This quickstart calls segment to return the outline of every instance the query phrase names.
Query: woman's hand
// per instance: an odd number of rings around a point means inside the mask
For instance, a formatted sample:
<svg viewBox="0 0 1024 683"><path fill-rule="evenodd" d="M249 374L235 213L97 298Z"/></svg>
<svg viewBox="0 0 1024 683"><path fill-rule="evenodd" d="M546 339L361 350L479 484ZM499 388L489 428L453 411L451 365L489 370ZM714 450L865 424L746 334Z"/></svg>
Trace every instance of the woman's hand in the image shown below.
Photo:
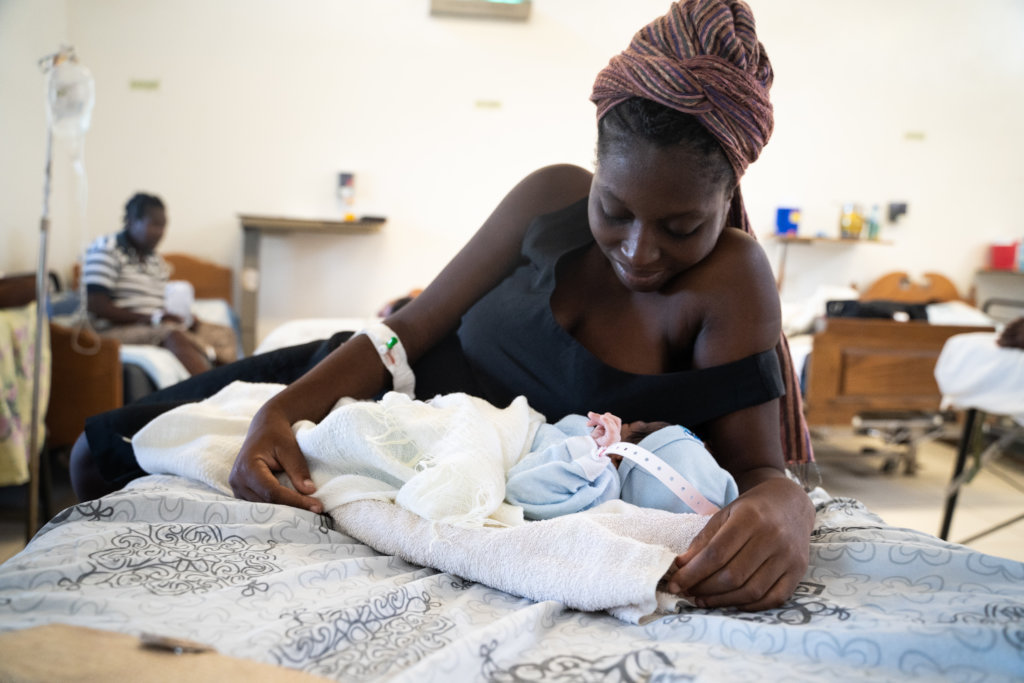
<svg viewBox="0 0 1024 683"><path fill-rule="evenodd" d="M244 500L284 504L318 513L324 512L322 504L311 495L317 490L310 477L308 465L298 446L289 422L285 416L273 408L272 404L267 404L254 417L245 440L232 468L229 481L235 496ZM290 489L280 483L275 473L282 471L287 474L295 490Z"/></svg>
<svg viewBox="0 0 1024 683"><path fill-rule="evenodd" d="M686 552L675 559L680 568L670 577L668 587L671 592L693 598L697 607L708 608L732 606L751 611L777 607L790 598L806 571L809 561L809 541L814 521L814 508L807 495L798 484L780 475L765 480L748 490L732 503L714 515Z"/></svg>

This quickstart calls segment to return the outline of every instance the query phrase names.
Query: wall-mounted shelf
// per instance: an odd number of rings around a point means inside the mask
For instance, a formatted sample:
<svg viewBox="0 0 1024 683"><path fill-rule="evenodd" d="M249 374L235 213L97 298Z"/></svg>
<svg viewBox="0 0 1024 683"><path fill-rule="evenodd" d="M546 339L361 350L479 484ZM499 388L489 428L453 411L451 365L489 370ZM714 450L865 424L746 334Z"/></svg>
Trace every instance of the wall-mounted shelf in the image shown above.
<svg viewBox="0 0 1024 683"><path fill-rule="evenodd" d="M327 220L241 214L239 218L243 232L243 267L241 281L242 292L240 309L242 344L245 355L253 354L256 344L257 311L260 280L260 237L265 234L286 236L299 233L339 235L355 235L376 233L382 229L386 219L378 217L365 217L354 220Z"/></svg>
<svg viewBox="0 0 1024 683"><path fill-rule="evenodd" d="M861 238L840 238L773 235L771 239L787 244L845 244L849 245L854 244L891 244L891 242L884 240L876 240Z"/></svg>

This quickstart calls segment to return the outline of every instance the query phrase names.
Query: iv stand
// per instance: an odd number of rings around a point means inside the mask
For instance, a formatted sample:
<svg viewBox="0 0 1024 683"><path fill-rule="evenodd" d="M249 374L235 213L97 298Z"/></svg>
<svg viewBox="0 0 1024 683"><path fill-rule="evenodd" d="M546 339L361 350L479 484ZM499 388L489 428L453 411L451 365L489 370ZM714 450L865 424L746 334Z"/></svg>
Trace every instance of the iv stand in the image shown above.
<svg viewBox="0 0 1024 683"><path fill-rule="evenodd" d="M39 526L41 444L38 443L39 426L42 420L41 411L41 380L43 325L47 317L46 311L47 291L47 263L48 241L50 227L49 212L49 202L52 171L52 125L48 123L46 137L46 156L44 176L43 199L39 238L39 250L36 277L36 324L34 344L31 419L29 465L29 495L26 528L26 540L31 540Z"/></svg>

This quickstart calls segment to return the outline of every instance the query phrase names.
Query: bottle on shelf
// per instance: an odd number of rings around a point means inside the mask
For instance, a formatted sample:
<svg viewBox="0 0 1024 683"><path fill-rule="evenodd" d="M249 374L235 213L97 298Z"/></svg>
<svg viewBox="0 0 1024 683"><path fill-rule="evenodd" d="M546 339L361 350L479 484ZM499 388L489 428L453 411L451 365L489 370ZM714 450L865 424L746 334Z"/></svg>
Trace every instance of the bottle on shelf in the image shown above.
<svg viewBox="0 0 1024 683"><path fill-rule="evenodd" d="M852 203L848 203L843 206L840 222L840 237L844 239L860 239L864 222L863 213L859 205Z"/></svg>
<svg viewBox="0 0 1024 683"><path fill-rule="evenodd" d="M876 204L872 206L872 208L868 220L868 226L867 239L876 241L879 239L880 225L880 206Z"/></svg>

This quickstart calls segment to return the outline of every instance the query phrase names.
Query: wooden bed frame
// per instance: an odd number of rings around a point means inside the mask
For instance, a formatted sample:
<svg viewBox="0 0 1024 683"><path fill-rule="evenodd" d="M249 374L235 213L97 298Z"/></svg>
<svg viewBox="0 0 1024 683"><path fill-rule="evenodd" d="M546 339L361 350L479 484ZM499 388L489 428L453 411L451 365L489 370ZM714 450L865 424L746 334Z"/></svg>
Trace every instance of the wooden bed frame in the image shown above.
<svg viewBox="0 0 1024 683"><path fill-rule="evenodd" d="M990 327L949 326L917 321L900 322L878 319L826 318L822 329L815 334L808 369L805 402L806 415L809 426L850 426L854 416L871 412L939 411L942 397L934 376L935 363L947 339L956 334L979 331L991 331ZM882 277L861 295L860 301L888 300L909 303L927 303L960 299L953 283L939 274L927 273L922 283L913 282L906 273L896 272Z"/></svg>
<svg viewBox="0 0 1024 683"><path fill-rule="evenodd" d="M834 318L826 321L824 329L815 335L808 373L805 403L807 421L810 426L850 426L854 416L870 412L939 411L942 396L934 377L935 364L946 340L953 335L978 331L992 331L989 327L932 325L925 322L900 322L872 319Z"/></svg>
<svg viewBox="0 0 1024 683"><path fill-rule="evenodd" d="M196 299L222 299L233 305L233 273L231 268L185 254L177 253L163 254L165 260L169 263L172 269L171 280L186 280L194 286Z"/></svg>

